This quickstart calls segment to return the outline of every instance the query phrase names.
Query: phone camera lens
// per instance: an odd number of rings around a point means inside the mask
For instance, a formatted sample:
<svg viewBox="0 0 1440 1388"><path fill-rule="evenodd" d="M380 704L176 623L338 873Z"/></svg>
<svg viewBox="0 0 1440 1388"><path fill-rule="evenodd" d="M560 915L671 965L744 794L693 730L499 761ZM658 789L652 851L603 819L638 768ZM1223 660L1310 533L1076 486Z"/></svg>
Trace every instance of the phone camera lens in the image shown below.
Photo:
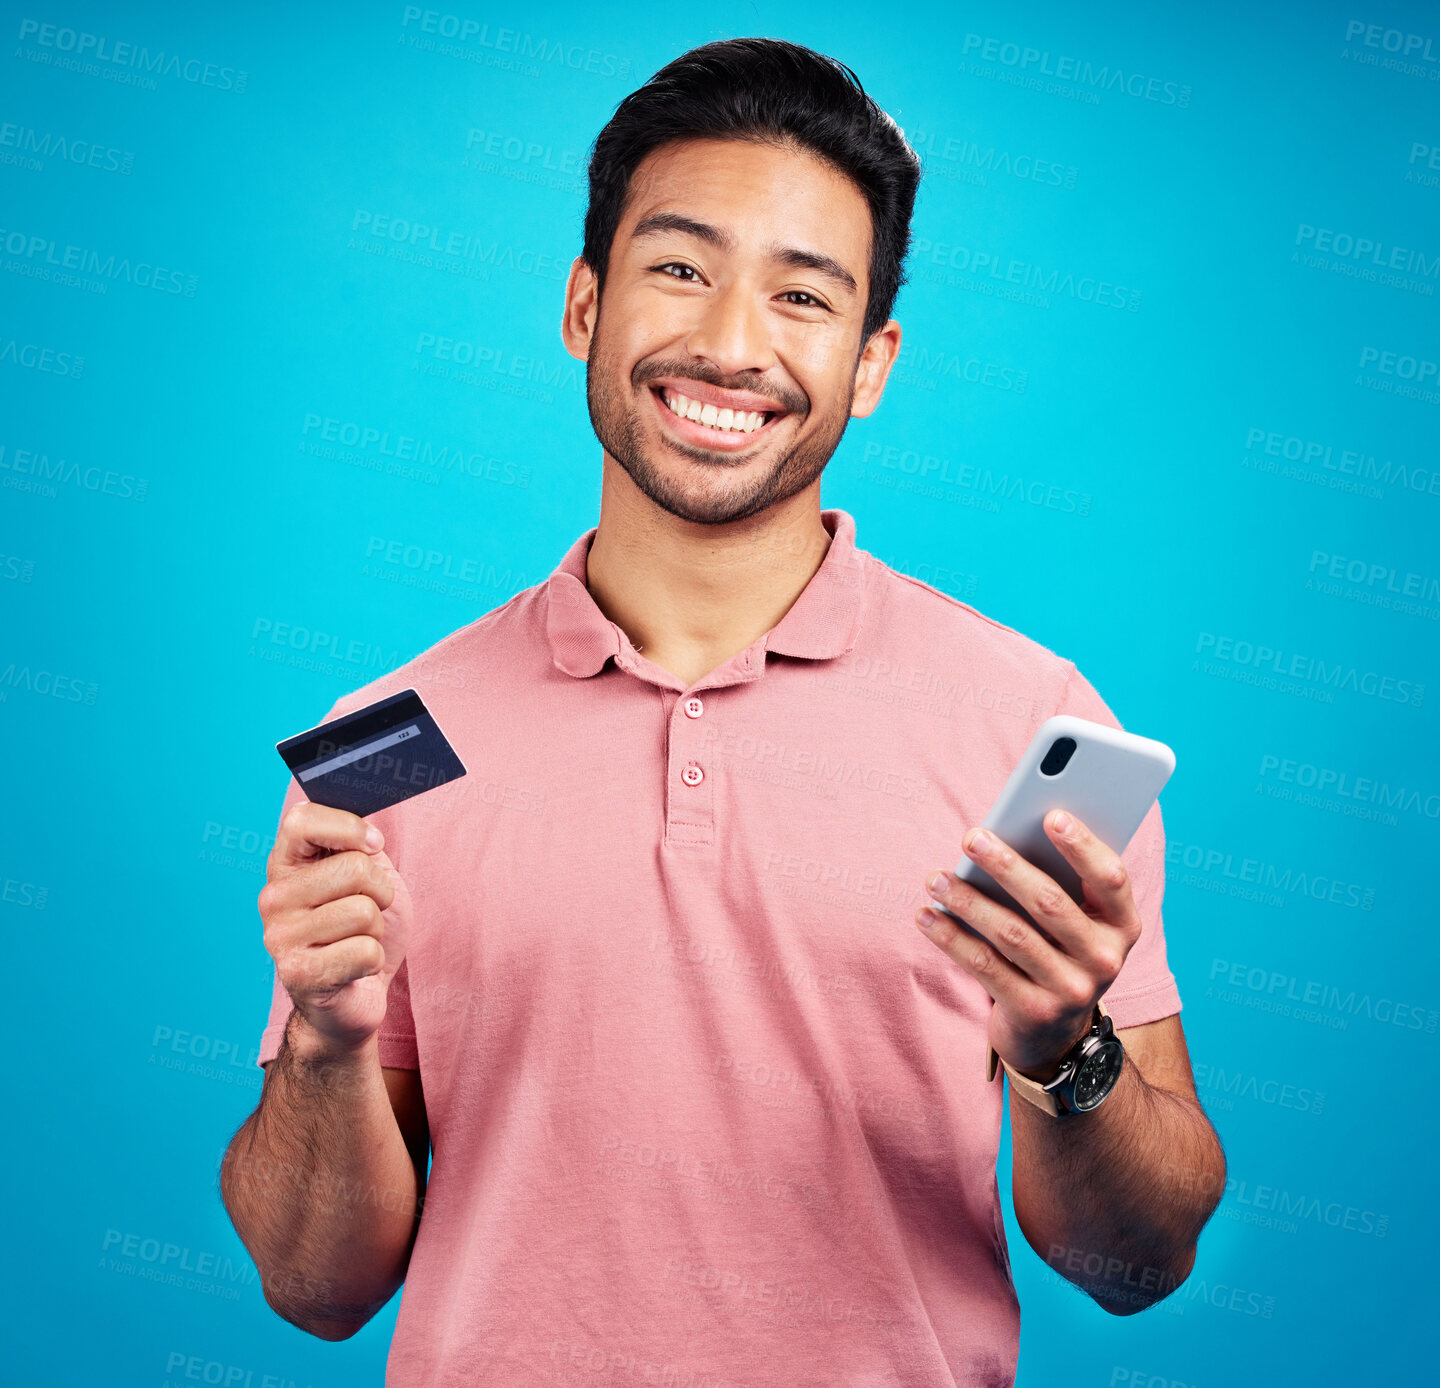
<svg viewBox="0 0 1440 1388"><path fill-rule="evenodd" d="M1040 770L1043 775L1052 776L1059 774L1068 763L1077 746L1075 739L1068 737L1061 737L1052 744L1041 764Z"/></svg>

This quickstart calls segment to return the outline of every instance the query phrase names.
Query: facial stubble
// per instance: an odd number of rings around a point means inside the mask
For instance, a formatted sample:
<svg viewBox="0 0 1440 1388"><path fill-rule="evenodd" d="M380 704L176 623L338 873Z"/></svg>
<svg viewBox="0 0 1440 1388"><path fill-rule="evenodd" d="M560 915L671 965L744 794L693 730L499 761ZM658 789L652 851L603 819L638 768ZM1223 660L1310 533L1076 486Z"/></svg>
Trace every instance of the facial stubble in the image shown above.
<svg viewBox="0 0 1440 1388"><path fill-rule="evenodd" d="M687 487L645 452L640 410L649 406L636 403L636 391L650 388L642 383L660 376L686 376L722 387L753 390L753 384L744 384L705 370L693 361L641 362L631 374L630 395L617 392L611 383L615 374L604 351L603 313L597 319L587 358L587 404L593 430L607 453L620 465L642 493L656 505L676 517L699 524L721 525L749 518L807 488L822 473L848 426L855 387L852 375L845 396L817 429L781 453L769 468L737 491L709 486ZM700 464L707 479L719 479L745 465L728 462L725 454L686 448L668 440L659 445Z"/></svg>

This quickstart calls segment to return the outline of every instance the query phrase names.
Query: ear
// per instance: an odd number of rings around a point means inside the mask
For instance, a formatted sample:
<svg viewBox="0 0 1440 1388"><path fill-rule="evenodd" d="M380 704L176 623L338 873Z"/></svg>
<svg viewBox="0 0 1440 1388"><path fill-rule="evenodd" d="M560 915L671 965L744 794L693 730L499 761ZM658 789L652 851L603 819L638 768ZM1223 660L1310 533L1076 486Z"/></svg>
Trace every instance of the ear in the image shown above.
<svg viewBox="0 0 1440 1388"><path fill-rule="evenodd" d="M598 313L599 299L598 281L592 269L582 256L577 256L572 263L566 287L561 330L562 339L567 350L571 355L583 361L588 360L590 346Z"/></svg>
<svg viewBox="0 0 1440 1388"><path fill-rule="evenodd" d="M890 371L899 353L902 333L899 321L891 319L875 332L867 342L856 365L855 389L850 413L853 418L868 417L878 405Z"/></svg>

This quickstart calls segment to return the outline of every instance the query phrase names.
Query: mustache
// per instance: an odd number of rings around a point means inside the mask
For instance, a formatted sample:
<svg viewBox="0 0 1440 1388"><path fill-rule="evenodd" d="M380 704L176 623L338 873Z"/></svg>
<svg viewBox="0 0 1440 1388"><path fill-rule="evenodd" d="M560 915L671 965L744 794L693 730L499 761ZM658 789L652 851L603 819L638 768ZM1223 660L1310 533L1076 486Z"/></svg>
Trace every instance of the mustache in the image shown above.
<svg viewBox="0 0 1440 1388"><path fill-rule="evenodd" d="M632 371L632 384L638 389L653 380L666 377L687 378L722 389L750 392L774 400L780 409L790 414L803 414L808 412L809 400L801 393L776 388L774 383L752 373L741 373L735 376L726 376L692 360L650 361Z"/></svg>

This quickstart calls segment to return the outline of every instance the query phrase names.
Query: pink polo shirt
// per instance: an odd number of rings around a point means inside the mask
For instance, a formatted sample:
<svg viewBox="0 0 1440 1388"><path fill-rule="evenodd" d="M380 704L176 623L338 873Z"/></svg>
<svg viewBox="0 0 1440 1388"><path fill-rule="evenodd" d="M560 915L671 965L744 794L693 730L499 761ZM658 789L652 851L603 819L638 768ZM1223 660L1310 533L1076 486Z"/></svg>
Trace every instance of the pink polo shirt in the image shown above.
<svg viewBox="0 0 1440 1388"><path fill-rule="evenodd" d="M1115 717L1071 662L857 548L850 514L824 511L832 542L822 565L779 624L691 687L648 660L598 608L584 586L590 529L549 577L332 707L329 718L413 685L469 767L468 777L374 815L406 887L387 914L408 914L411 937L379 1040L382 1065L420 1069L434 1148L430 1181L388 1361L387 1385L757 1385L931 1388L1012 1383L1020 1332L995 1175L1003 1085L984 1081L988 995L912 925L929 870L958 862L963 832L981 821L1039 721L1061 711L1116 725ZM1126 853L1145 930L1106 999L1118 1027L1149 1023L1181 1008L1162 933L1163 830L1157 806ZM277 988L259 1059L274 1058L291 1004Z"/></svg>

